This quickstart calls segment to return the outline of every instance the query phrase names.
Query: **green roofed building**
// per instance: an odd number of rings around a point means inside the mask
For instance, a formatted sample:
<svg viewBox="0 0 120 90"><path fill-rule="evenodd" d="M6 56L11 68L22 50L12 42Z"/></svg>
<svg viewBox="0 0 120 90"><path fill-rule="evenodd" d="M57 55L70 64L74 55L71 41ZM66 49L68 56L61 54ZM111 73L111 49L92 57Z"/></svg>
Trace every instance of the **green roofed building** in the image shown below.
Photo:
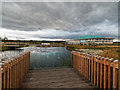
<svg viewBox="0 0 120 90"><path fill-rule="evenodd" d="M101 38L101 36L99 36L87 35L88 36L84 36L77 38L74 39L83 39L94 38Z"/></svg>
<svg viewBox="0 0 120 90"><path fill-rule="evenodd" d="M98 36L90 35L86 35L88 36L84 36L77 38L72 39L68 41L68 44L81 44L85 45L86 43L86 45L91 44L113 44L113 39L115 38L110 38Z"/></svg>

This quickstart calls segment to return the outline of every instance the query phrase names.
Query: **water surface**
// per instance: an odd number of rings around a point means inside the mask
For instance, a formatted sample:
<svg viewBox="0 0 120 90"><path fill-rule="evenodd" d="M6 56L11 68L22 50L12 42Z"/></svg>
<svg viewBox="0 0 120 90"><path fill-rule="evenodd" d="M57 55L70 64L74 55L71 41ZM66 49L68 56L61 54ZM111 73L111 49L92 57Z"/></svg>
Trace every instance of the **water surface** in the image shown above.
<svg viewBox="0 0 120 90"><path fill-rule="evenodd" d="M19 54L24 52L26 51L30 51L30 69L36 69L47 68L62 67L70 67L70 51L69 51L64 47L23 47L25 48L21 48L21 50L17 51L5 51L4 54L8 55L9 57L11 52L13 58L15 55L19 55ZM10 54L7 54L8 53Z"/></svg>

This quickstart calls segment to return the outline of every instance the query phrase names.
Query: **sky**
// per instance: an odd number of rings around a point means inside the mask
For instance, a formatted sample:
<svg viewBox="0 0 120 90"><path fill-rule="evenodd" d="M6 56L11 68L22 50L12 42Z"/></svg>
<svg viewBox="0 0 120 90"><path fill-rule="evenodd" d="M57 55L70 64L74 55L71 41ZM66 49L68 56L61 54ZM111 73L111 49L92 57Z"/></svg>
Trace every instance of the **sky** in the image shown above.
<svg viewBox="0 0 120 90"><path fill-rule="evenodd" d="M99 35L103 37L112 37L116 38L118 35L118 3L116 2L15 2L3 2L2 5L2 25L0 28L1 32L0 35L2 37L7 36L9 40L10 39L29 40L63 40L68 39L79 38L80 36L91 35Z"/></svg>

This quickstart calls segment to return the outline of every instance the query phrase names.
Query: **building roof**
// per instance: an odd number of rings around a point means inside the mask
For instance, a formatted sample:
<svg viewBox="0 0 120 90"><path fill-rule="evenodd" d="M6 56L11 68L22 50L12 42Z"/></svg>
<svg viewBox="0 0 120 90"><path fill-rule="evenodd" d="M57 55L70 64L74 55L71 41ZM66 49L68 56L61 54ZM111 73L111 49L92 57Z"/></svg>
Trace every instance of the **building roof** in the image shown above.
<svg viewBox="0 0 120 90"><path fill-rule="evenodd" d="M100 38L102 36L98 36L88 35L86 36L84 36L77 38L74 39L83 39L94 38Z"/></svg>
<svg viewBox="0 0 120 90"><path fill-rule="evenodd" d="M88 35L87 36L83 36L78 38L75 38L75 40L81 39L79 40L90 39L96 39L100 38L101 39L105 39L105 37L98 36ZM106 38L109 39L115 39L113 38Z"/></svg>

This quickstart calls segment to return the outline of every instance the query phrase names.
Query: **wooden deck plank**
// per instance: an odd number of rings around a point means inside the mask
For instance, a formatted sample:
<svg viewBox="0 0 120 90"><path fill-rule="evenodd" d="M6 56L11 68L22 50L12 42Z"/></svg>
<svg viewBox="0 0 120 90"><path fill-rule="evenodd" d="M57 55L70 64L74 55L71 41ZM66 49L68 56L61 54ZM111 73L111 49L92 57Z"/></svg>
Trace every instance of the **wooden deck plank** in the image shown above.
<svg viewBox="0 0 120 90"><path fill-rule="evenodd" d="M23 82L21 87L24 88L97 88L93 85L95 84L90 83L89 81L79 74L78 73L75 69L71 68L59 68L57 69L50 69L34 70L30 70L30 71L27 75L24 81Z"/></svg>

